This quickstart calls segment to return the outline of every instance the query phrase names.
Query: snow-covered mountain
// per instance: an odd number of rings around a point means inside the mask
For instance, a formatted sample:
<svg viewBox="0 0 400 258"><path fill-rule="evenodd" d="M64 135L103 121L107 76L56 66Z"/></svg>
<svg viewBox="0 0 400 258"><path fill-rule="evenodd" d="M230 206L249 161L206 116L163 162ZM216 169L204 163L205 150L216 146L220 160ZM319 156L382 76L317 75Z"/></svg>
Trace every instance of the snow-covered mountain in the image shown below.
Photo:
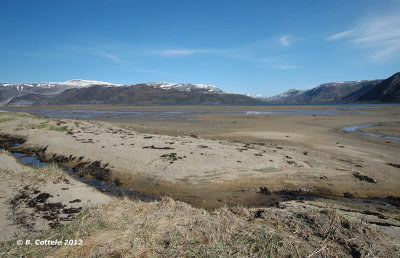
<svg viewBox="0 0 400 258"><path fill-rule="evenodd" d="M69 86L80 87L87 87L96 85L113 86L123 86L122 84L118 84L106 82L89 80L75 79L64 82L58 84L60 84Z"/></svg>
<svg viewBox="0 0 400 258"><path fill-rule="evenodd" d="M325 83L311 89L307 90L291 89L281 94L264 99L268 102L266 103L275 104L302 104L325 103L345 103L350 102L355 100L364 93L379 84L382 80L365 80L361 81L357 81L337 82Z"/></svg>
<svg viewBox="0 0 400 258"><path fill-rule="evenodd" d="M294 98L298 96L300 94L304 92L304 90L300 90L295 88L294 89L290 89L287 91L277 95L271 97L267 97L264 99L270 102L279 101L285 100L289 98Z"/></svg>
<svg viewBox="0 0 400 258"><path fill-rule="evenodd" d="M240 94L224 91L212 85L204 84L155 82L127 85L116 84L107 82L84 80L76 79L64 82L11 83L0 83L0 106L58 105L100 105L104 104L111 105L229 105L272 104L302 104L325 103L348 103L360 100L375 100L374 94L386 94L385 97L375 101L397 101L398 97L390 98L397 91L399 78L398 73L388 84L391 90L386 90L386 85L380 86L382 80L370 80L326 83L308 90L291 89L281 94L270 97L265 97L261 95ZM360 97L365 95L369 91L368 98Z"/></svg>
<svg viewBox="0 0 400 258"><path fill-rule="evenodd" d="M98 81L86 80L78 79L74 79L64 82L39 82L17 83L0 83L0 87L1 86L15 87L18 91L23 91L24 88L28 87L35 88L33 87L44 88L52 88L56 87L61 86L64 88L79 87L87 87L96 85L117 86L123 86L120 84L115 84L107 82Z"/></svg>
<svg viewBox="0 0 400 258"><path fill-rule="evenodd" d="M252 94L248 93L244 95L247 95L245 96L251 97L256 99L260 99L262 100L267 99L267 97L261 94Z"/></svg>
<svg viewBox="0 0 400 258"><path fill-rule="evenodd" d="M55 95L59 94L68 89L89 87L93 86L98 85L109 87L118 87L123 85L106 82L85 80L78 79L75 79L64 82L38 82L16 83L0 83L0 106L7 104L11 100L16 97L20 97L31 94L36 94L47 96Z"/></svg>
<svg viewBox="0 0 400 258"><path fill-rule="evenodd" d="M0 83L0 107L5 105L12 106L49 105L84 105L88 104L93 105L100 105L104 104L113 105L197 105L262 104L261 100L253 98L240 94L236 94L221 90L215 86L206 84L155 82L127 85L123 85L104 82L75 79L65 82L12 83Z"/></svg>
<svg viewBox="0 0 400 258"><path fill-rule="evenodd" d="M176 90L189 92L195 90L200 90L205 92L214 93L221 93L230 94L230 92L220 90L220 89L213 85L203 84L180 83L159 82L149 82L145 84L152 87L158 87L164 89L172 89Z"/></svg>

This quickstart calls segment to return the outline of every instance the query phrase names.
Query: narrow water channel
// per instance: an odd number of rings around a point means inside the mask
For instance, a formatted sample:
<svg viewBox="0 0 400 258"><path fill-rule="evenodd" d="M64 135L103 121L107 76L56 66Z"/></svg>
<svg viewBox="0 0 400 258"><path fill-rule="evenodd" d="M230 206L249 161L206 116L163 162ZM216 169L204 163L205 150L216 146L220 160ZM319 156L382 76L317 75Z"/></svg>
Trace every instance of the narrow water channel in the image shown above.
<svg viewBox="0 0 400 258"><path fill-rule="evenodd" d="M16 152L11 152L12 155L19 160L22 164L37 168L44 167L53 166L57 166L63 170L66 173L76 180L96 188L100 191L113 196L126 197L133 200L150 201L154 201L160 198L138 192L126 187L121 186L117 186L115 183L86 177L80 176L71 168L64 166L60 166L54 163L50 163L41 161L37 157L22 153ZM17 143L15 146L21 145ZM5 149L0 149L0 151Z"/></svg>
<svg viewBox="0 0 400 258"><path fill-rule="evenodd" d="M374 137L389 139L396 140L400 140L400 137L390 136L389 136L378 134L371 133L362 131L361 129L370 127L374 127L379 125L379 123L373 123L371 124L364 125L360 125L350 126L344 127L344 130L348 132L353 132L358 133L369 136Z"/></svg>

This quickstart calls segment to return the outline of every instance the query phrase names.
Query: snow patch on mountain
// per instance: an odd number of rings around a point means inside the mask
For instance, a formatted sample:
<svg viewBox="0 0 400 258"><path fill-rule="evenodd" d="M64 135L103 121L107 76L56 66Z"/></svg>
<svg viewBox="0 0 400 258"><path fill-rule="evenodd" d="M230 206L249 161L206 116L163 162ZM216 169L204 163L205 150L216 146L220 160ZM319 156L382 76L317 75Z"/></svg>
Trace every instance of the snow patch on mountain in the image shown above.
<svg viewBox="0 0 400 258"><path fill-rule="evenodd" d="M223 93L230 94L230 92L220 90L220 89L213 85L203 84L180 83L159 82L150 82L146 83L147 86L156 87L166 89L172 89L181 91L185 91L189 92L193 90L200 90L198 89L211 93Z"/></svg>
<svg viewBox="0 0 400 258"><path fill-rule="evenodd" d="M106 82L98 81L86 80L78 79L75 79L64 82L39 82L17 83L0 83L0 86L4 86L15 87L18 91L22 91L25 87L37 87L42 88L65 87L69 88L76 87L88 87L96 85L109 86L122 86L124 85Z"/></svg>
<svg viewBox="0 0 400 258"><path fill-rule="evenodd" d="M269 101L281 100L287 98L291 97L296 96L306 91L304 90L300 90L296 88L292 88L294 89L289 89L289 90L283 93L273 96L266 98Z"/></svg>
<svg viewBox="0 0 400 258"><path fill-rule="evenodd" d="M249 93L245 94L246 96L257 99L267 99L267 97L261 94L252 94Z"/></svg>
<svg viewBox="0 0 400 258"><path fill-rule="evenodd" d="M59 83L60 84L73 86L80 87L85 87L97 85L112 86L122 86L124 85L106 82L89 80L75 79Z"/></svg>

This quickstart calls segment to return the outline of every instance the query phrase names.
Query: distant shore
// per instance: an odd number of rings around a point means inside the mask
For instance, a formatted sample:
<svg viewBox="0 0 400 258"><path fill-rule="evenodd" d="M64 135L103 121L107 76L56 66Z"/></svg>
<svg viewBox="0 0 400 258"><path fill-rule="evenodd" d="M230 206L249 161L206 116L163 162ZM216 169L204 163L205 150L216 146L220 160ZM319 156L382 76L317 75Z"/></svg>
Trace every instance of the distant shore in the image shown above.
<svg viewBox="0 0 400 258"><path fill-rule="evenodd" d="M64 109L101 110L165 110L184 109L193 110L197 109L202 110L229 110L227 111L236 110L289 110L308 109L306 110L315 109L324 109L328 107L343 107L354 106L358 107L367 106L388 108L393 107L395 108L400 106L400 103L346 103L340 104L276 104L254 105L149 105L145 106L127 105L108 105L104 104L100 105L55 105L33 106L2 106L0 108L5 110L18 108L27 109Z"/></svg>

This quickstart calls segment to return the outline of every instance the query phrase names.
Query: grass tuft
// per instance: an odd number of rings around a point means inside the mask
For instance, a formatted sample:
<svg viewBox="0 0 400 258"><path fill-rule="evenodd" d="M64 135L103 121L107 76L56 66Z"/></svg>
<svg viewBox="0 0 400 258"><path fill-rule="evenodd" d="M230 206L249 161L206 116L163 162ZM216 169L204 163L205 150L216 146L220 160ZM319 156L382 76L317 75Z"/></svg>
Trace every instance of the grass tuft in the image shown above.
<svg viewBox="0 0 400 258"><path fill-rule="evenodd" d="M61 126L49 125L49 122L47 121L43 122L39 123L41 124L27 124L26 127L32 129L46 129L56 131L63 132L68 131L68 130L67 126Z"/></svg>
<svg viewBox="0 0 400 258"><path fill-rule="evenodd" d="M127 199L122 199L115 202L97 207L85 208L71 224L63 227L46 231L31 238L40 239L83 239L83 246L66 247L24 246L16 247L15 241L9 241L0 246L0 256L15 255L19 256L28 253L32 256L38 257L48 255L59 257L74 257L78 256L93 257L136 257L140 256L159 257L196 257L201 256L224 257L235 256L268 257L276 254L280 250L282 237L266 230L256 224L248 223L246 218L242 218L235 215L223 208L214 212L210 212L194 208L186 204L167 198L162 201L146 203L139 201L131 201Z"/></svg>
<svg viewBox="0 0 400 258"><path fill-rule="evenodd" d="M67 126L63 126L59 127L52 125L51 125L49 129L50 130L58 131L63 132L68 130Z"/></svg>
<svg viewBox="0 0 400 258"><path fill-rule="evenodd" d="M4 180L9 179L20 181L23 183L34 184L46 182L53 182L55 183L62 182L70 177L60 168L55 164L51 165L46 167L30 168L25 169L21 171L9 170L4 170L4 169L0 171L0 179Z"/></svg>
<svg viewBox="0 0 400 258"><path fill-rule="evenodd" d="M6 122L10 121L15 120L15 118L11 118L7 117L9 118L0 118L0 124L2 122Z"/></svg>

